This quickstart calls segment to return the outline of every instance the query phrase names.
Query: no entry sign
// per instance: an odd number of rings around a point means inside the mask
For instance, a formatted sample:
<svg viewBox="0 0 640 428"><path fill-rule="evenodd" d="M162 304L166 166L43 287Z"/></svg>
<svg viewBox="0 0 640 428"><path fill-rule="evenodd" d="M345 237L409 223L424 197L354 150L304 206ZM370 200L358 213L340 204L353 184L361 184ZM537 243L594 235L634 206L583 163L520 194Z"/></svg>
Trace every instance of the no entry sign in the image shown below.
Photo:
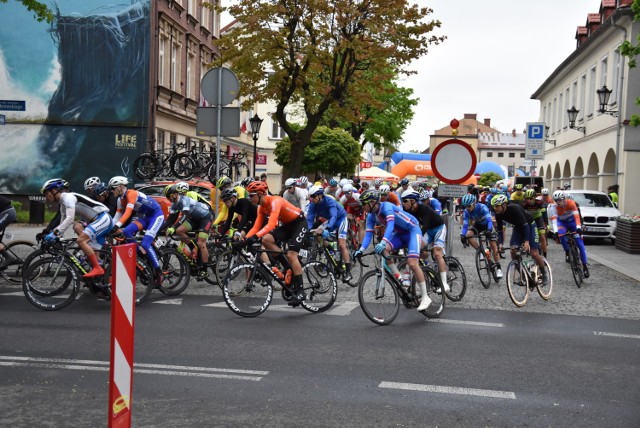
<svg viewBox="0 0 640 428"><path fill-rule="evenodd" d="M440 144L434 151L431 158L431 165L434 175L442 181L446 183L453 184L461 183L468 179L475 171L477 160L475 153L472 147L463 141L456 139L450 139Z"/></svg>

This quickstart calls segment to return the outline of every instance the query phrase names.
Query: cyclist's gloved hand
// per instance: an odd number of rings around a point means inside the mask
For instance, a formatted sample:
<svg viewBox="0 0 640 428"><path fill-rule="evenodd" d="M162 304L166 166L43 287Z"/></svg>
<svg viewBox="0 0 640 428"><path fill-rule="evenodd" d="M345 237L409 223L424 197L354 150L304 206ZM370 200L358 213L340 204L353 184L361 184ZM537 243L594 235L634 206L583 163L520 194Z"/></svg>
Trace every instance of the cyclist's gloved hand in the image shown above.
<svg viewBox="0 0 640 428"><path fill-rule="evenodd" d="M582 228L581 226L577 226L576 229L576 233L579 233L577 234L582 235L583 231L582 232Z"/></svg>
<svg viewBox="0 0 640 428"><path fill-rule="evenodd" d="M322 234L323 239L328 240L330 238L331 234L331 232L330 232L326 229L325 228Z"/></svg>
<svg viewBox="0 0 640 428"><path fill-rule="evenodd" d="M52 232L51 232L45 236L44 239L45 242L50 243L56 240L56 235Z"/></svg>
<svg viewBox="0 0 640 428"><path fill-rule="evenodd" d="M169 236L174 234L175 232L175 228L171 227L170 227L166 229L166 234L169 235Z"/></svg>
<svg viewBox="0 0 640 428"><path fill-rule="evenodd" d="M363 252L363 250L361 249L357 249L359 250L354 251L352 255L352 258L355 259L362 256Z"/></svg>
<svg viewBox="0 0 640 428"><path fill-rule="evenodd" d="M378 255L379 254L383 253L386 248L386 242L382 241L383 242L379 242L375 247L375 251Z"/></svg>
<svg viewBox="0 0 640 428"><path fill-rule="evenodd" d="M256 235L254 235L248 238L244 241L247 246L253 246L257 241L258 243L259 239Z"/></svg>
<svg viewBox="0 0 640 428"><path fill-rule="evenodd" d="M467 240L465 235L460 235L462 245L466 248L468 244L467 245Z"/></svg>
<svg viewBox="0 0 640 428"><path fill-rule="evenodd" d="M43 232L37 233L35 237L37 242L38 242L42 241L45 235L45 233Z"/></svg>

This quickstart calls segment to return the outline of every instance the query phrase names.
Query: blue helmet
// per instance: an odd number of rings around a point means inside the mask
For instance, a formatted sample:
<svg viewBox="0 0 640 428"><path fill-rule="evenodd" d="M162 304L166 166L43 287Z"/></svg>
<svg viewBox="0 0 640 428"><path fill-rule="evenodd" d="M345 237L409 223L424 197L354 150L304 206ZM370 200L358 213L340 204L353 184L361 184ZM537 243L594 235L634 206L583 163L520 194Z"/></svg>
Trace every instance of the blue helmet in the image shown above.
<svg viewBox="0 0 640 428"><path fill-rule="evenodd" d="M60 189L66 187L66 181L63 179L59 178L56 178L48 180L42 185L41 192L43 194L48 190Z"/></svg>
<svg viewBox="0 0 640 428"><path fill-rule="evenodd" d="M94 192L96 196L99 196L109 191L107 184L101 182L94 187Z"/></svg>
<svg viewBox="0 0 640 428"><path fill-rule="evenodd" d="M402 187L404 185L408 185L409 183L409 179L405 178L401 179L399 183Z"/></svg>
<svg viewBox="0 0 640 428"><path fill-rule="evenodd" d="M468 206L475 203L476 201L476 199L474 195L470 194L467 194L462 198L461 202L462 206L466 208Z"/></svg>
<svg viewBox="0 0 640 428"><path fill-rule="evenodd" d="M330 179L328 183L329 183L329 186L334 187L338 185L338 183L335 179L331 178L333 179Z"/></svg>

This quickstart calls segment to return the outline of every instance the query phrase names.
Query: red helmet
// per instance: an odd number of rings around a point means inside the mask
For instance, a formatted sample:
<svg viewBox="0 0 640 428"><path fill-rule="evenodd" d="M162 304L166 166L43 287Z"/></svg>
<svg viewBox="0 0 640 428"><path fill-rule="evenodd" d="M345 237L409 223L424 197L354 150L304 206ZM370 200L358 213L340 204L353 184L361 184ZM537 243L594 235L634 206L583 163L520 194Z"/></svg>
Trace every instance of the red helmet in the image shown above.
<svg viewBox="0 0 640 428"><path fill-rule="evenodd" d="M247 187L246 188L247 192L252 193L262 192L267 193L268 191L268 185L265 183L261 181L254 181L250 183L249 183Z"/></svg>

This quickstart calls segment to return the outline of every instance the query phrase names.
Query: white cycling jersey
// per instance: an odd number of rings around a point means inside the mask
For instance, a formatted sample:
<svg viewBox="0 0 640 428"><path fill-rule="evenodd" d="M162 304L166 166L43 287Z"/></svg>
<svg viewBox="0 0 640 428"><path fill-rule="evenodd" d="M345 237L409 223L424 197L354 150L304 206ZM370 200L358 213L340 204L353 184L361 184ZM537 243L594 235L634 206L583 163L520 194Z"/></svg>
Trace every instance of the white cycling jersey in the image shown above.
<svg viewBox="0 0 640 428"><path fill-rule="evenodd" d="M60 203L61 222L56 229L62 234L72 225L76 217L86 222L90 223L99 215L103 213L108 213L109 209L103 204L84 195L73 192L65 192L61 194Z"/></svg>

